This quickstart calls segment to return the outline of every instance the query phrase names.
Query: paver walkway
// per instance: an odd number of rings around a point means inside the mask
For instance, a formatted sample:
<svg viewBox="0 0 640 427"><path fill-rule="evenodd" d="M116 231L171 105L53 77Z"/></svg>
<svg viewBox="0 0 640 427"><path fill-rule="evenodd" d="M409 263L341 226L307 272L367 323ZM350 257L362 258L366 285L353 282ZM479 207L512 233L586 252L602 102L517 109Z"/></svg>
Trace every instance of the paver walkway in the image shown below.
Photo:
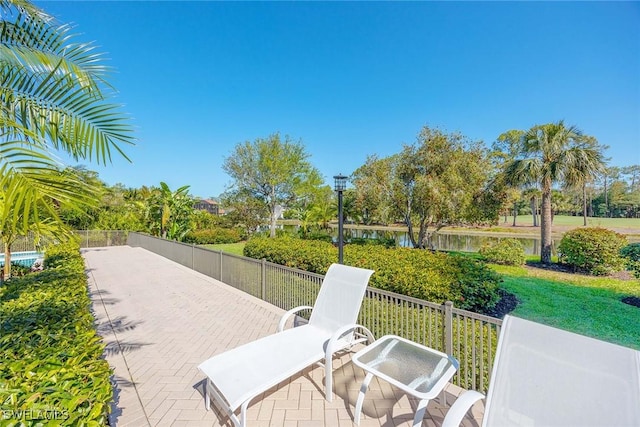
<svg viewBox="0 0 640 427"><path fill-rule="evenodd" d="M106 357L115 372L116 394L110 421L112 426L233 426L228 417L217 410L206 411L202 392L203 376L197 369L197 365L213 355L274 332L282 310L222 283L143 249L121 246L83 250L88 270L90 289L99 330L106 343ZM353 408L364 373L352 364L348 353L335 361L335 397L331 404L324 399L322 367L312 367L254 400L248 411L249 427L268 426L313 427L353 426ZM373 380L365 401L361 426L409 426L414 413L415 402L385 383ZM433 400L429 405L424 425L439 426L447 409ZM464 420L464 426L477 426L483 405L479 404L471 411L474 418ZM449 404L461 390L451 384L447 389Z"/></svg>

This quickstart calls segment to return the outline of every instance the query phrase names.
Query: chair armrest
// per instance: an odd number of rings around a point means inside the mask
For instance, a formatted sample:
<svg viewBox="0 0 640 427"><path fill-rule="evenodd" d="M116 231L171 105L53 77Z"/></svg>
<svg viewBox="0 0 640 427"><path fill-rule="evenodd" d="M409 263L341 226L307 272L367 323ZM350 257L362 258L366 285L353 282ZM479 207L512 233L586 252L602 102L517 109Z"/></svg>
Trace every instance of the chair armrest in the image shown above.
<svg viewBox="0 0 640 427"><path fill-rule="evenodd" d="M372 343L375 339L372 332L364 326L357 324L353 324L349 325L346 325L334 332L327 345L325 352L326 356L329 357L339 349L335 347L339 339L346 334L351 332L357 329L361 329L364 333L367 338L368 344Z"/></svg>
<svg viewBox="0 0 640 427"><path fill-rule="evenodd" d="M485 396L477 391L469 390L460 395L446 414L441 427L459 427L462 420L474 403L484 398Z"/></svg>
<svg viewBox="0 0 640 427"><path fill-rule="evenodd" d="M278 325L277 332L280 332L284 330L285 325L289 318L290 317L294 314L300 311L307 310L311 310L314 308L310 306L300 306L292 309L286 312L282 317Z"/></svg>

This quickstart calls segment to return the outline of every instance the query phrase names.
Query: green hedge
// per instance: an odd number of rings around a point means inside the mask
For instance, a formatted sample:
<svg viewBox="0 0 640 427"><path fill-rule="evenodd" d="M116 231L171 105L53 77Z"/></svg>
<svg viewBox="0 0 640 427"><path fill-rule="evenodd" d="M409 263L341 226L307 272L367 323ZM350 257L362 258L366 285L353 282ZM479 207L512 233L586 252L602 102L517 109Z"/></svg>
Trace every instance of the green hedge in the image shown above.
<svg viewBox="0 0 640 427"><path fill-rule="evenodd" d="M621 249L627 245L626 237L611 230L596 227L594 228L578 228L565 233L558 247L559 261L572 267L576 270L583 271L595 275L604 275L624 269L625 262L620 253Z"/></svg>
<svg viewBox="0 0 640 427"><path fill-rule="evenodd" d="M524 265L526 260L524 247L521 241L517 239L508 238L497 241L485 243L480 249L479 252L487 262L506 265Z"/></svg>
<svg viewBox="0 0 640 427"><path fill-rule="evenodd" d="M449 299L457 307L481 313L487 313L499 301L498 288L500 277L481 262L465 257L436 252L403 248L389 248L354 245L347 245L344 249L344 258L345 264L371 269L375 271L369 283L373 287L441 304ZM337 260L337 249L332 245L324 242L287 238L270 239L266 238L252 238L245 246L243 255L258 259L265 259L271 262L321 274L325 274L328 267Z"/></svg>
<svg viewBox="0 0 640 427"><path fill-rule="evenodd" d="M183 240L186 243L190 243L199 245L210 244L223 244L236 243L242 241L242 235L238 230L225 228L215 228L211 229L192 231L186 234Z"/></svg>
<svg viewBox="0 0 640 427"><path fill-rule="evenodd" d="M8 425L75 425L106 425L112 393L110 379L111 371L107 362L102 358L104 344L95 331L83 260L77 244L53 247L47 250L44 271L7 281L0 291L0 409Z"/></svg>

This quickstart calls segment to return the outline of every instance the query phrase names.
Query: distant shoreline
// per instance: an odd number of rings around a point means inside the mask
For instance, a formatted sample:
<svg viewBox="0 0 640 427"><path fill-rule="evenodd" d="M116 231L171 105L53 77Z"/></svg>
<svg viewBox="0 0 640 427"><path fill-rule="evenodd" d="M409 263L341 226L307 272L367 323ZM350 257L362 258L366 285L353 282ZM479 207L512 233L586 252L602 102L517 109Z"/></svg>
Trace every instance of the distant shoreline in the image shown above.
<svg viewBox="0 0 640 427"><path fill-rule="evenodd" d="M499 224L494 226L478 227L443 227L438 233L445 234L486 235L494 237L511 237L540 239L540 227L532 227L532 215L518 216L516 226L512 226L513 218L507 216L507 223L503 222L503 217L501 217ZM588 217L588 227L603 227L617 232L626 236L630 242L640 242L640 219L634 218L606 218ZM583 227L583 217L556 216L552 229L552 236L559 238L566 232L573 229ZM345 229L364 230L377 230L404 233L409 229L403 225L378 225L344 224ZM283 225L299 225L298 220L281 220L277 223ZM337 228L337 222L331 222L328 227Z"/></svg>

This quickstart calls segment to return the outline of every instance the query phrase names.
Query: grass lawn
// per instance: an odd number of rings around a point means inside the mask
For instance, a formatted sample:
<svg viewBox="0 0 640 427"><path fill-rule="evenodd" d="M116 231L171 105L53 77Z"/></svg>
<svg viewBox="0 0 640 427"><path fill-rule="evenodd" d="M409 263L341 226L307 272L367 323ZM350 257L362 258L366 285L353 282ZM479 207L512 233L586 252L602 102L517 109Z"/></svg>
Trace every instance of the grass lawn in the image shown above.
<svg viewBox="0 0 640 427"><path fill-rule="evenodd" d="M516 295L520 302L513 314L519 317L633 348L640 349L640 308L620 302L621 297L632 295L640 297L640 280L626 280L578 275L527 267L490 266L504 276L503 288Z"/></svg>
<svg viewBox="0 0 640 427"><path fill-rule="evenodd" d="M640 218L609 218L587 217L587 225L590 227L599 227L611 229L630 236L640 236ZM526 233L534 233L539 234L539 228L532 227L532 215L522 215L517 217L517 226L512 228L513 217L509 215L504 223L504 217L500 217L499 224L485 229L486 231L499 232ZM583 217L579 216L572 216L556 215L553 220L553 224L552 228L555 233L563 233L571 229L578 227L583 227Z"/></svg>
<svg viewBox="0 0 640 427"><path fill-rule="evenodd" d="M201 245L201 247L214 250L221 251L233 254L242 256L244 247L246 242L238 242L240 243L222 244L215 244Z"/></svg>

